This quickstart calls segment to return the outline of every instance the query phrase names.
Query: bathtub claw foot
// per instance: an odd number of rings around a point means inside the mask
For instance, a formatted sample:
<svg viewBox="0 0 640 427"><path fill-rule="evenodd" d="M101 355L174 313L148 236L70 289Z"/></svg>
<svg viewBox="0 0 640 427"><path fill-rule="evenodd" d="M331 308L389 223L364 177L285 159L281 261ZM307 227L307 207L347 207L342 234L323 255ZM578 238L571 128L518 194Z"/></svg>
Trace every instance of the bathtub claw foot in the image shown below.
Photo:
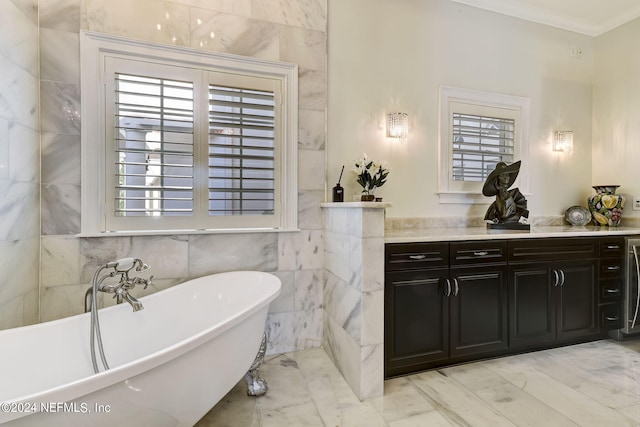
<svg viewBox="0 0 640 427"><path fill-rule="evenodd" d="M259 366L263 363L267 346L266 332L263 336L261 344L255 359L249 370L244 377L248 387L247 394L250 396L260 396L265 394L268 390L267 382L259 373Z"/></svg>

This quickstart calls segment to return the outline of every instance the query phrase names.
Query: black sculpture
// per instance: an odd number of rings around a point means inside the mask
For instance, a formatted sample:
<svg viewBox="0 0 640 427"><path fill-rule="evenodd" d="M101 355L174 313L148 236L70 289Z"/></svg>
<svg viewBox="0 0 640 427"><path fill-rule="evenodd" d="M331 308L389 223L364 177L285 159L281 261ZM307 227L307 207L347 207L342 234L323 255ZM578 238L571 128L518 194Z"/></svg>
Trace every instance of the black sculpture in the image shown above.
<svg viewBox="0 0 640 427"><path fill-rule="evenodd" d="M499 162L487 178L484 184L482 192L484 196L495 196L496 200L489 206L484 218L487 222L487 227L494 229L506 229L529 230L530 226L527 222L529 212L527 208L527 201L523 194L516 188L509 190L509 188L515 181L520 170L521 160L510 164L503 162Z"/></svg>

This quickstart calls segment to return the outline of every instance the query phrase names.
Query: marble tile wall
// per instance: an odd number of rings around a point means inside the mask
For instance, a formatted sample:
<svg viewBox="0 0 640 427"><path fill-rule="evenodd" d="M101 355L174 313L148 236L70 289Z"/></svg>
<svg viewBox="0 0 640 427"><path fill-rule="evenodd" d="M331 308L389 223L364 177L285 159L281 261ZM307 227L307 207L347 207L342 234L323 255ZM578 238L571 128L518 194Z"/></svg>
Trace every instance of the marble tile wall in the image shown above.
<svg viewBox="0 0 640 427"><path fill-rule="evenodd" d="M39 240L40 205L39 198L39 164L40 148L38 82L39 77L38 52L37 0L7 0L0 2L0 28L2 32L0 39L0 283L0 329L10 328L38 322Z"/></svg>
<svg viewBox="0 0 640 427"><path fill-rule="evenodd" d="M361 203L323 203L325 222L325 258L324 327L323 346L357 396L362 400L383 395L384 362L383 358L384 304L384 203L373 204Z"/></svg>
<svg viewBox="0 0 640 427"><path fill-rule="evenodd" d="M41 317L45 321L82 312L82 299L94 269L103 262L125 256L139 256L151 265L158 289L174 285L186 279L206 274L241 269L254 269L272 272L283 280L281 296L272 303L268 320L269 354L320 346L322 338L323 286L323 221L320 203L324 201L324 172L325 153L326 61L326 0L74 0L40 0L42 100L42 210ZM80 29L136 39L200 49L297 63L299 67L299 232L141 237L75 238L74 234L80 232L80 98L79 33Z"/></svg>

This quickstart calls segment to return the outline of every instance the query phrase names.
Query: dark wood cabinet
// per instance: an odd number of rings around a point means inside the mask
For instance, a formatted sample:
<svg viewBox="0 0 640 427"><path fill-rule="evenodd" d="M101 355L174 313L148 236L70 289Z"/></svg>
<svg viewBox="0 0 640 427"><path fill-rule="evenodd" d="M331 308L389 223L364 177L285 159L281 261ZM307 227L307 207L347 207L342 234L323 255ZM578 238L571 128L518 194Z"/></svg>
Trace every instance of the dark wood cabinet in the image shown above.
<svg viewBox="0 0 640 427"><path fill-rule="evenodd" d="M622 327L622 304L624 284L624 255L625 242L623 237L611 237L600 240L600 259L598 293L598 319L600 330L614 330Z"/></svg>
<svg viewBox="0 0 640 427"><path fill-rule="evenodd" d="M590 336L598 333L597 271L598 261L598 239L575 238L577 239L538 239L526 241L509 241L509 296L510 324L509 339L510 348L522 349Z"/></svg>
<svg viewBox="0 0 640 427"><path fill-rule="evenodd" d="M573 237L569 238L535 238L500 240L420 243L398 243L385 245L385 378L454 363L518 352L545 348L599 338L608 330L620 327L621 300L623 296L623 267L624 237Z"/></svg>
<svg viewBox="0 0 640 427"><path fill-rule="evenodd" d="M524 265L515 267L509 267L509 308L510 312L509 325L509 340L511 347L525 346L552 341L555 335L555 303L550 268L544 265Z"/></svg>
<svg viewBox="0 0 640 427"><path fill-rule="evenodd" d="M387 270L385 280L385 377L422 370L447 363L451 358L483 354L507 348L506 253L506 245L486 242L475 242L471 245L450 244L386 245Z"/></svg>
<svg viewBox="0 0 640 427"><path fill-rule="evenodd" d="M450 356L452 357L486 353L507 348L507 312L506 265L478 266L470 268L451 268L450 273L455 292L450 299Z"/></svg>
<svg viewBox="0 0 640 427"><path fill-rule="evenodd" d="M385 292L385 340L386 364L392 376L426 366L431 362L448 359L449 355L449 334L448 330L449 302L443 287L449 275L448 269L436 269L427 271L394 272L387 276Z"/></svg>

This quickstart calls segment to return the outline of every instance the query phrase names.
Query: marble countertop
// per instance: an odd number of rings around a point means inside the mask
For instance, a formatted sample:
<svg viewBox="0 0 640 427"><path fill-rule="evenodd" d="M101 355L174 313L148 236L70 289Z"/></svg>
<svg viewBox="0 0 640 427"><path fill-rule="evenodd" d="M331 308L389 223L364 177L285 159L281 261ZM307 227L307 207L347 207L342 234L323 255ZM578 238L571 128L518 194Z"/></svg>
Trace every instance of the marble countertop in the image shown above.
<svg viewBox="0 0 640 427"><path fill-rule="evenodd" d="M640 235L640 227L608 227L586 226L538 226L532 225L530 231L510 230L490 230L485 227L465 227L391 230L385 230L385 243L399 243L422 242L477 240L489 240L523 238L573 237L603 236L610 235L614 236L635 235Z"/></svg>

